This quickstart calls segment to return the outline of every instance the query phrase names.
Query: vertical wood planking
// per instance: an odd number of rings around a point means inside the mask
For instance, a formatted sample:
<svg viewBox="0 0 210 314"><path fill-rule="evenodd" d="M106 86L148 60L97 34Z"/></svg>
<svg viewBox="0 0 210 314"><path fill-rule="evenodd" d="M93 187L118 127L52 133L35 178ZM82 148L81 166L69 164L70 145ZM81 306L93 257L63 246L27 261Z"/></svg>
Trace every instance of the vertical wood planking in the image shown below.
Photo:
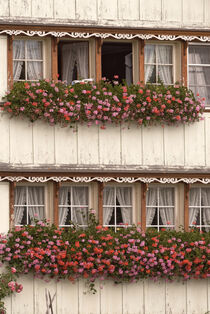
<svg viewBox="0 0 210 314"><path fill-rule="evenodd" d="M152 314L156 313L161 314L165 314L165 282L164 280L156 282L155 282L151 280L148 280L143 283L145 283L144 287L145 299L145 313L148 314Z"/></svg>
<svg viewBox="0 0 210 314"><path fill-rule="evenodd" d="M121 127L122 143L122 164L125 165L141 165L142 163L142 152L141 133L141 128L137 128L137 126L136 125L132 125L128 127L126 124L123 128L123 126Z"/></svg>
<svg viewBox="0 0 210 314"><path fill-rule="evenodd" d="M76 19L79 20L96 20L97 18L97 0L75 0L76 2Z"/></svg>
<svg viewBox="0 0 210 314"><path fill-rule="evenodd" d="M145 41L141 39L138 39L139 49L138 48L139 52L139 82L145 83L143 82L145 81L144 74L144 53Z"/></svg>
<svg viewBox="0 0 210 314"><path fill-rule="evenodd" d="M165 161L165 165L168 166L184 166L184 127L180 125L180 126L177 127L173 126L165 126L164 129L164 143Z"/></svg>
<svg viewBox="0 0 210 314"><path fill-rule="evenodd" d="M95 287L97 291L94 295L91 291L90 292L88 286L84 280L79 280L79 314L100 314L100 292L99 283L97 282L95 282Z"/></svg>
<svg viewBox="0 0 210 314"><path fill-rule="evenodd" d="M140 20L147 21L160 21L161 19L162 11L161 0L155 0L157 1L151 0L140 0Z"/></svg>
<svg viewBox="0 0 210 314"><path fill-rule="evenodd" d="M60 280L57 284L57 312L54 313L61 314L80 314L79 311L79 296L78 281L73 284L68 280Z"/></svg>
<svg viewBox="0 0 210 314"><path fill-rule="evenodd" d="M52 79L56 81L58 78L58 38L54 37L51 37L51 75Z"/></svg>
<svg viewBox="0 0 210 314"><path fill-rule="evenodd" d="M1 215L0 224L0 232L3 233L7 233L9 229L9 191L9 183L7 182L0 182L0 194L1 206L0 210Z"/></svg>
<svg viewBox="0 0 210 314"><path fill-rule="evenodd" d="M155 126L153 127L142 128L143 136L143 165L160 165L158 166L164 165L164 156L163 135L163 129L160 125L160 127Z"/></svg>
<svg viewBox="0 0 210 314"><path fill-rule="evenodd" d="M141 226L143 231L147 230L146 229L146 196L147 188L148 188L147 184L142 182L141 185Z"/></svg>
<svg viewBox="0 0 210 314"><path fill-rule="evenodd" d="M6 36L0 36L0 57L1 63L0 80L0 102L3 95L4 97L7 90L8 84L7 76L8 74L7 67L7 53L8 53L7 49L7 45L8 41ZM2 10L1 2L0 5L0 6Z"/></svg>
<svg viewBox="0 0 210 314"><path fill-rule="evenodd" d="M205 166L205 134L204 121L200 121L199 123L195 123L190 125L185 125L185 166L189 167L190 166Z"/></svg>
<svg viewBox="0 0 210 314"><path fill-rule="evenodd" d="M11 119L10 124L10 162L16 164L32 164L33 162L33 147L32 142L33 144L32 137L32 123L28 122L28 120L24 119L14 118L16 119Z"/></svg>
<svg viewBox="0 0 210 314"><path fill-rule="evenodd" d="M137 283L123 284L123 314L144 314L144 290L143 292L144 286L143 281L138 281Z"/></svg>
<svg viewBox="0 0 210 314"><path fill-rule="evenodd" d="M50 126L45 122L41 121L35 121L33 125L33 135L34 155L34 163L35 165L40 164L54 164L55 162L54 138L54 127Z"/></svg>
<svg viewBox="0 0 210 314"><path fill-rule="evenodd" d="M118 13L119 19L124 20L139 20L139 12L140 14L139 5L139 0L122 0L118 1Z"/></svg>
<svg viewBox="0 0 210 314"><path fill-rule="evenodd" d="M75 19L75 0L73 1L66 0L62 0L62 6L60 2L61 1L54 1L54 15L56 19L61 19L66 18L71 19Z"/></svg>
<svg viewBox="0 0 210 314"><path fill-rule="evenodd" d="M13 36L9 36L8 34L7 41L7 45L8 49L7 50L7 67L8 75L7 73L8 81L8 89L11 89L13 85Z"/></svg>
<svg viewBox="0 0 210 314"><path fill-rule="evenodd" d="M10 0L10 16L21 17L30 17L31 15L31 0L25 0L20 2L19 0Z"/></svg>
<svg viewBox="0 0 210 314"><path fill-rule="evenodd" d="M117 20L118 16L118 0L105 0L107 1L102 0L98 0L98 13L99 19L104 20Z"/></svg>
<svg viewBox="0 0 210 314"><path fill-rule="evenodd" d="M99 156L98 137L98 126L95 126L87 127L87 125L79 125L78 128L78 164L99 164Z"/></svg>
<svg viewBox="0 0 210 314"><path fill-rule="evenodd" d="M68 165L77 164L78 153L77 150L77 138L78 134L75 128L63 127L65 128L63 128L59 126L55 126L55 160L56 164L63 164Z"/></svg>
<svg viewBox="0 0 210 314"><path fill-rule="evenodd" d="M97 182L98 184L98 216L99 224L102 225L103 225L103 195L104 183L102 182Z"/></svg>
<svg viewBox="0 0 210 314"><path fill-rule="evenodd" d="M101 38L95 38L95 49L96 49L95 53L96 61L95 59L96 65L96 81L97 83L100 82L100 81L102 77L102 62L101 58L102 48L102 42Z"/></svg>
<svg viewBox="0 0 210 314"><path fill-rule="evenodd" d="M187 68L188 62L188 43L184 41L182 41L182 48L181 52L182 50L181 57L181 67L182 79L183 85L187 87L188 85L188 72L187 74L188 70Z"/></svg>
<svg viewBox="0 0 210 314"><path fill-rule="evenodd" d="M34 17L49 18L53 18L53 0L47 0L43 1L37 0L33 0L32 3L32 16Z"/></svg>
<svg viewBox="0 0 210 314"><path fill-rule="evenodd" d="M176 0L178 1L170 0L163 0L163 13L162 11L163 16L163 20L169 22L181 22L182 18L182 0Z"/></svg>
<svg viewBox="0 0 210 314"><path fill-rule="evenodd" d="M184 230L188 232L189 230L189 191L190 187L189 184L184 183Z"/></svg>
<svg viewBox="0 0 210 314"><path fill-rule="evenodd" d="M186 282L178 282L174 281L173 283L166 283L166 314L185 314L187 313L186 304Z"/></svg>
<svg viewBox="0 0 210 314"><path fill-rule="evenodd" d="M195 314L206 313L208 309L208 282L206 279L205 282L201 279L202 280L196 280L190 279L192 280L187 281L187 314Z"/></svg>
<svg viewBox="0 0 210 314"><path fill-rule="evenodd" d="M5 17L9 16L9 0L0 0L0 6L1 10L0 15L1 17Z"/></svg>
<svg viewBox="0 0 210 314"><path fill-rule="evenodd" d="M14 217L14 201L15 201L14 197L15 189L15 183L13 182L9 182L9 225L11 229L13 227Z"/></svg>
<svg viewBox="0 0 210 314"><path fill-rule="evenodd" d="M28 275L20 276L22 277L17 279L18 283L23 285L23 289L21 293L17 293L13 294L12 299L12 314L35 314L34 309L34 298L33 300L34 294L34 285L33 287L34 280L32 276L27 274Z"/></svg>
<svg viewBox="0 0 210 314"><path fill-rule="evenodd" d="M117 126L108 125L107 129L103 130L99 129L99 156L100 164L104 164L108 165L113 164L117 165L121 164L121 133L120 128L121 127Z"/></svg>
<svg viewBox="0 0 210 314"><path fill-rule="evenodd" d="M201 24L203 21L203 14L204 4L204 0L196 1L198 0L184 0L183 3L183 22L186 26L188 23L188 25L193 22L196 26L196 24L201 25Z"/></svg>
<svg viewBox="0 0 210 314"><path fill-rule="evenodd" d="M110 281L106 280L103 284L104 288L102 289L101 290L101 313L99 314L121 314L123 313L123 309L122 290L122 286L121 284L117 285L114 285L113 281Z"/></svg>
<svg viewBox="0 0 210 314"><path fill-rule="evenodd" d="M49 296L48 298L48 302L46 299L46 294L47 296L49 292L52 300L53 299L52 303L52 307L53 313L56 313L57 303L57 294L56 283L54 279L47 283L43 280L36 278L34 280L34 314L45 313L47 312L47 301L49 306ZM29 311L27 314L31 314Z"/></svg>
<svg viewBox="0 0 210 314"><path fill-rule="evenodd" d="M53 205L54 213L54 222L57 227L59 224L59 183L57 182L53 182L53 197L54 203L53 201L54 205L53 203L54 207Z"/></svg>
<svg viewBox="0 0 210 314"><path fill-rule="evenodd" d="M209 113L207 114L205 114L205 140L206 138L205 143L205 148L206 166L209 167L210 167L210 137L207 135L210 134L210 117Z"/></svg>
<svg viewBox="0 0 210 314"><path fill-rule="evenodd" d="M8 114L0 113L0 132L1 136L0 155L0 163L3 163L8 164L10 161L10 120L7 115Z"/></svg>

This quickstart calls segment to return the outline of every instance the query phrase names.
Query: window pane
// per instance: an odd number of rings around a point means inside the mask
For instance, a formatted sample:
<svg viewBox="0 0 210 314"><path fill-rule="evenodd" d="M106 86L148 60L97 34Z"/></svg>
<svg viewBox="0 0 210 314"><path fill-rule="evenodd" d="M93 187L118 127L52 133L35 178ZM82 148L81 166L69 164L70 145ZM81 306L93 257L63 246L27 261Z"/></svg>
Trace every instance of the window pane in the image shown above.
<svg viewBox="0 0 210 314"><path fill-rule="evenodd" d="M172 64L173 63L172 58L173 47L168 45L158 45L157 43L156 47L157 51L157 63L160 64L164 65L168 64Z"/></svg>
<svg viewBox="0 0 210 314"><path fill-rule="evenodd" d="M129 204L131 207L132 203L132 189L128 187L117 187L116 190L116 194L117 200L120 206L124 206L124 205L128 206Z"/></svg>
<svg viewBox="0 0 210 314"><path fill-rule="evenodd" d="M26 40L27 55L27 59L30 60L43 60L42 43L41 41L29 40L27 42Z"/></svg>
<svg viewBox="0 0 210 314"><path fill-rule="evenodd" d="M109 225L111 221L112 217L114 213L114 207L104 207L103 210L103 224L105 225ZM113 221L114 223L114 218Z"/></svg>
<svg viewBox="0 0 210 314"><path fill-rule="evenodd" d="M165 84L173 84L173 67L171 66L159 66L158 69L158 79L157 83L159 83L159 81L163 82Z"/></svg>
<svg viewBox="0 0 210 314"><path fill-rule="evenodd" d="M59 205L70 205L71 203L71 188L69 187L61 187L59 191Z"/></svg>
<svg viewBox="0 0 210 314"><path fill-rule="evenodd" d="M72 205L88 205L88 187L72 187Z"/></svg>
<svg viewBox="0 0 210 314"><path fill-rule="evenodd" d="M174 188L159 188L159 202L160 206L174 206Z"/></svg>
<svg viewBox="0 0 210 314"><path fill-rule="evenodd" d="M59 224L60 226L65 225L70 225L70 221L72 220L71 213L71 208L69 207L59 207Z"/></svg>
<svg viewBox="0 0 210 314"><path fill-rule="evenodd" d="M210 46L198 45L200 46L190 45L189 46L189 64L210 64Z"/></svg>
<svg viewBox="0 0 210 314"><path fill-rule="evenodd" d="M105 187L103 193L103 204L106 205L115 205L116 200L115 199L115 192L113 187Z"/></svg>
<svg viewBox="0 0 210 314"><path fill-rule="evenodd" d="M161 208L160 206L160 225L163 225L167 226L165 225L171 226L169 225L174 225L174 209L173 207L169 208L168 207L166 208Z"/></svg>
<svg viewBox="0 0 210 314"><path fill-rule="evenodd" d="M189 83L190 85L194 85L203 86L210 85L210 67L205 67L201 66L197 67L193 66L190 66L189 69Z"/></svg>
<svg viewBox="0 0 210 314"><path fill-rule="evenodd" d="M29 61L31 62L27 62L27 80L38 80L43 78L43 62Z"/></svg>
<svg viewBox="0 0 210 314"><path fill-rule="evenodd" d="M35 206L31 206L29 207L28 208L28 213L30 221L29 223L34 223L34 219L41 220L43 220L45 218L44 211L44 207Z"/></svg>
<svg viewBox="0 0 210 314"><path fill-rule="evenodd" d="M144 53L145 55L145 64L152 64L156 63L156 54L155 45L152 45L149 44L145 45Z"/></svg>
<svg viewBox="0 0 210 314"><path fill-rule="evenodd" d="M13 43L13 59L19 60L20 59L25 59L25 41L23 40L14 40Z"/></svg>
<svg viewBox="0 0 210 314"><path fill-rule="evenodd" d="M157 82L156 77L156 65L145 65L145 81L149 83L155 83Z"/></svg>
<svg viewBox="0 0 210 314"><path fill-rule="evenodd" d="M189 86L190 90L191 89L195 95L195 97L198 93L202 99L204 96L205 100L206 101L204 101L206 105L209 105L210 103L210 86L208 87L193 86Z"/></svg>
<svg viewBox="0 0 210 314"><path fill-rule="evenodd" d="M44 205L44 187L30 187L32 186L28 187L28 204L31 205Z"/></svg>
<svg viewBox="0 0 210 314"><path fill-rule="evenodd" d="M13 64L13 76L14 80L24 80L26 79L25 70L25 61L14 61Z"/></svg>
<svg viewBox="0 0 210 314"><path fill-rule="evenodd" d="M77 207L73 207L73 211L72 212L73 216L72 218L73 222L79 225L87 225L88 217L87 219L88 215L88 209L84 207L79 208Z"/></svg>

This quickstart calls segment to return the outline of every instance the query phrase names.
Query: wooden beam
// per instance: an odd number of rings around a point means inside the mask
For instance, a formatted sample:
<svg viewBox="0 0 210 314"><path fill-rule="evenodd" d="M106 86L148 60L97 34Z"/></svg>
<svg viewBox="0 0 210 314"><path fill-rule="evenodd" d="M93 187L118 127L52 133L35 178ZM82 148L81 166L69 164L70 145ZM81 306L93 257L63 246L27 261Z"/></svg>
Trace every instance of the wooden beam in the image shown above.
<svg viewBox="0 0 210 314"><path fill-rule="evenodd" d="M188 83L188 72L187 74L188 70L188 43L186 41L182 41L182 46L181 61L181 65L182 81L183 85L187 87Z"/></svg>
<svg viewBox="0 0 210 314"><path fill-rule="evenodd" d="M56 81L57 79L58 81L58 39L54 37L51 37L51 71L52 79Z"/></svg>
<svg viewBox="0 0 210 314"><path fill-rule="evenodd" d="M100 182L98 182L98 216L99 224L102 225L103 225L103 195L104 183Z"/></svg>
<svg viewBox="0 0 210 314"><path fill-rule="evenodd" d="M7 53L7 64L8 80L8 89L10 90L12 88L13 84L13 36L9 36L8 34L7 41L7 47L8 45Z"/></svg>
<svg viewBox="0 0 210 314"><path fill-rule="evenodd" d="M185 183L184 186L184 229L185 231L189 231L189 195L190 185Z"/></svg>
<svg viewBox="0 0 210 314"><path fill-rule="evenodd" d="M53 182L54 193L53 194L53 200L54 216L54 224L57 226L59 226L59 190L60 184L57 182Z"/></svg>
<svg viewBox="0 0 210 314"><path fill-rule="evenodd" d="M144 75L144 51L145 41L141 39L139 39L138 42L139 58L139 82L144 84L145 80Z"/></svg>
<svg viewBox="0 0 210 314"><path fill-rule="evenodd" d="M95 51L96 57L95 55L96 59L96 81L98 84L101 80L102 76L102 63L101 58L102 46L102 42L101 38L96 38L95 45L96 50Z"/></svg>
<svg viewBox="0 0 210 314"><path fill-rule="evenodd" d="M10 230L14 225L14 196L15 184L14 182L10 182L9 187L9 217L10 217L9 222Z"/></svg>
<svg viewBox="0 0 210 314"><path fill-rule="evenodd" d="M146 200L147 184L145 183L141 183L141 223L142 231L145 231L146 229Z"/></svg>

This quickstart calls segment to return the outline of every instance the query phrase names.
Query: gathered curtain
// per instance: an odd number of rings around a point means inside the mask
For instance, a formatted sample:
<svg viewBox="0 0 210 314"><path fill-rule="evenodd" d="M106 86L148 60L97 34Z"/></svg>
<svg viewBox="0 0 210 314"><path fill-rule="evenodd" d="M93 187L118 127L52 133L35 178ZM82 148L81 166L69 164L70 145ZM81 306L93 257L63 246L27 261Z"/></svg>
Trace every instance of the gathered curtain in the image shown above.
<svg viewBox="0 0 210 314"><path fill-rule="evenodd" d="M189 211L189 225L191 226L196 224L198 214L199 214L199 209L200 208L195 206L200 206L201 201L200 198L200 189L198 188L194 188L190 189L189 206L190 204ZM196 207L193 207L194 206Z"/></svg>
<svg viewBox="0 0 210 314"><path fill-rule="evenodd" d="M202 209L203 211L203 219L204 225L208 225L210 226L210 189L208 188L202 188L201 191L202 202L204 206L209 206ZM210 227L204 227L207 232L210 231Z"/></svg>
<svg viewBox="0 0 210 314"><path fill-rule="evenodd" d="M109 225L114 209L115 199L114 188L110 187L106 187L104 188L103 197L103 204L107 206L103 208L103 224L105 225Z"/></svg>
<svg viewBox="0 0 210 314"><path fill-rule="evenodd" d="M160 216L162 220L163 225L174 225L174 189L172 188L160 188L159 191L159 204ZM160 207L162 206L168 206L166 207ZM169 207L170 206L172 207Z"/></svg>
<svg viewBox="0 0 210 314"><path fill-rule="evenodd" d="M16 225L20 225L22 221L24 213L24 206L22 206L26 204L26 191L25 187L16 187L15 191L15 195L14 197L15 201L14 214L14 224ZM21 206L16 206L19 205Z"/></svg>
<svg viewBox="0 0 210 314"><path fill-rule="evenodd" d="M157 189L153 188L149 188L146 195L146 202L147 206L154 206L152 207L146 207L146 224L147 226L151 225L155 215L157 203Z"/></svg>
<svg viewBox="0 0 210 314"><path fill-rule="evenodd" d="M126 224L131 225L132 223L132 211L131 213L132 207L131 208L132 204L131 188L127 188L123 187L121 188L116 188L116 197L121 207L121 211L123 223ZM129 206L130 207L125 207L125 206Z"/></svg>
<svg viewBox="0 0 210 314"><path fill-rule="evenodd" d="M19 80L21 75L22 69L24 65L24 61L18 61L18 60L23 59L25 59L25 41L21 40L14 40L13 43L13 59L17 60L16 61L13 62L13 79L15 80Z"/></svg>

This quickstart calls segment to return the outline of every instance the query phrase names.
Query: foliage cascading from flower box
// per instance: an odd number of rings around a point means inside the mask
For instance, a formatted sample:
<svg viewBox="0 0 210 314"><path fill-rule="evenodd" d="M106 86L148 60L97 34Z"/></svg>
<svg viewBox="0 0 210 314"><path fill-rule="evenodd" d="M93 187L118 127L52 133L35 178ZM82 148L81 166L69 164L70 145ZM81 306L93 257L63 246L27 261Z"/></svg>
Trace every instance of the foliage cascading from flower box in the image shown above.
<svg viewBox="0 0 210 314"><path fill-rule="evenodd" d="M90 214L88 227L84 229L76 227L64 228L59 228L42 221L37 221L34 226L29 225L15 228L6 235L1 235L0 240L0 259L2 263L6 265L8 272L14 276L24 274L31 273L40 278L48 277L67 278L73 282L79 278L87 278L91 290L95 293L94 282L97 278L99 280L112 279L115 283L128 282L134 282L138 280L150 278L156 280L163 278L170 281L181 279L185 280L192 279L200 279L210 277L210 262L209 258L210 250L210 240L209 233L200 233L196 230L188 232L169 230L164 230L157 232L154 228L142 233L140 226L126 227L119 227L116 232L111 228L103 227L97 223L93 214ZM17 283L17 289L21 290Z"/></svg>
<svg viewBox="0 0 210 314"><path fill-rule="evenodd" d="M196 99L192 91L185 87L177 84L173 86L155 85L143 85L139 84L127 86L128 85L121 85L116 81L111 82L103 81L99 85L81 82L72 86L60 81L41 80L38 82L15 82L11 91L7 93L6 100L1 106L2 110L8 112L13 116L25 116L32 122L39 119L46 120L50 125L61 124L63 127L68 125L73 126L78 122L85 123L89 126L93 124L100 125L102 129L108 124L112 123L117 125L125 122L130 123L134 121L137 125L143 125L166 124L170 125L184 123L190 123L201 120L204 108L203 99L200 98Z"/></svg>

